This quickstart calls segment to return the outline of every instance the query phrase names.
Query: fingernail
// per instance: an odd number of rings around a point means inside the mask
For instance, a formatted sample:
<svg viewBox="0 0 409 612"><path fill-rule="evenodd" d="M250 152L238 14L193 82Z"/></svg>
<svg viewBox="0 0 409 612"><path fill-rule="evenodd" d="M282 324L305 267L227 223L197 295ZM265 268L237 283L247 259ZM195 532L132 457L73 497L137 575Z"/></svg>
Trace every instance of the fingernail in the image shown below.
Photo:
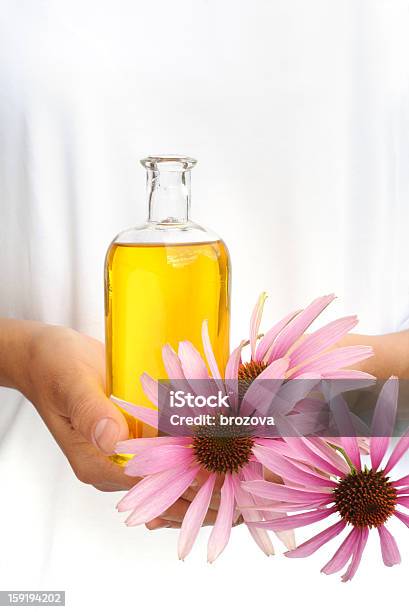
<svg viewBox="0 0 409 612"><path fill-rule="evenodd" d="M155 530L164 528L168 528L171 527L171 523L169 522L164 522L152 528L151 530Z"/></svg>
<svg viewBox="0 0 409 612"><path fill-rule="evenodd" d="M101 452L108 455L113 454L115 445L117 443L119 434L119 424L113 419L107 417L98 421L94 429L93 438L93 442Z"/></svg>

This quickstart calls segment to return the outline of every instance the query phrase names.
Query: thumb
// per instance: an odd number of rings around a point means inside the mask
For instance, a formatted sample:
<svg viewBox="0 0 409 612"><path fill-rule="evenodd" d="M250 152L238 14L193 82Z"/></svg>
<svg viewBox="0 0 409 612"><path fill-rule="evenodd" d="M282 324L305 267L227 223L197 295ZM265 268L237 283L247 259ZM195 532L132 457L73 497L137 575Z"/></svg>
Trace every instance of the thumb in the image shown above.
<svg viewBox="0 0 409 612"><path fill-rule="evenodd" d="M104 454L109 455L113 454L117 442L129 438L129 431L126 419L117 406L107 398L101 386L94 380L85 379L78 381L69 399L68 414L72 427Z"/></svg>

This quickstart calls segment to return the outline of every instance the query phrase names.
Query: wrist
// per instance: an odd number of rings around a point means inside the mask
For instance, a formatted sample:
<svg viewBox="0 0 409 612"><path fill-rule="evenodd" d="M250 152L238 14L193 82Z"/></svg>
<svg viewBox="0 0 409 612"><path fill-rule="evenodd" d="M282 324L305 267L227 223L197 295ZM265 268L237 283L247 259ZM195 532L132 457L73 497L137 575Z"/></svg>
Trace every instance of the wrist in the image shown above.
<svg viewBox="0 0 409 612"><path fill-rule="evenodd" d="M26 396L30 378L29 374L30 370L30 356L33 340L39 330L43 329L46 325L40 322L12 319L0 319L0 386L15 388Z"/></svg>

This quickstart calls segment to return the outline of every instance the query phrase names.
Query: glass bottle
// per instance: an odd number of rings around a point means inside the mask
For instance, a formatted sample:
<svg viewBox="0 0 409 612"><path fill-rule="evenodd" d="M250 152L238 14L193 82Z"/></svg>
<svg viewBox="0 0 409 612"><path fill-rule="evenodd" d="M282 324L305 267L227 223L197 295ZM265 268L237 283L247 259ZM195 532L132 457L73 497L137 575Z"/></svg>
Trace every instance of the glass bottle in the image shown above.
<svg viewBox="0 0 409 612"><path fill-rule="evenodd" d="M144 393L140 381L141 373L146 372L155 379L167 378L162 359L162 347L168 342L176 352L180 341L190 340L204 357L201 335L202 321L208 320L210 336L219 368L224 371L229 352L230 296L230 267L228 250L222 240L214 233L189 220L190 198L190 171L197 162L193 158L173 156L147 157L140 161L147 171L148 220L144 225L126 230L115 237L107 252L105 267L105 296L107 393L137 404L153 407ZM125 413L132 437L153 435L157 433Z"/></svg>

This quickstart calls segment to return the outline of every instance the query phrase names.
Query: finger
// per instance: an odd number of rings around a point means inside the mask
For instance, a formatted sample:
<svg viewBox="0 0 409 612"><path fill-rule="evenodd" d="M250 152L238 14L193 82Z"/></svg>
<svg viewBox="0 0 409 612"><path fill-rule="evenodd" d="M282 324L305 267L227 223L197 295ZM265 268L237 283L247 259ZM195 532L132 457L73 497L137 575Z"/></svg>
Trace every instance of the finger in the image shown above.
<svg viewBox="0 0 409 612"><path fill-rule="evenodd" d="M159 518L169 521L182 522L185 515L191 503L181 498L180 498L162 514ZM203 525L213 525L215 521L217 516L217 512L215 510L209 509L206 515L204 520Z"/></svg>
<svg viewBox="0 0 409 612"><path fill-rule="evenodd" d="M210 501L209 508L217 511L220 505L221 496L219 491L214 491ZM186 500L192 502L200 487L193 487L191 486L185 491L181 497Z"/></svg>
<svg viewBox="0 0 409 612"><path fill-rule="evenodd" d="M159 518L156 518L149 522L144 525L150 530L153 530L165 528L179 528L180 530L181 524L180 522L171 521Z"/></svg>
<svg viewBox="0 0 409 612"><path fill-rule="evenodd" d="M63 391L61 399L65 416L69 418L73 428L105 455L110 455L114 453L115 446L119 441L129 438L129 431L126 419L115 404L107 398L98 380L87 374L77 376L76 380L70 381L70 388Z"/></svg>
<svg viewBox="0 0 409 612"><path fill-rule="evenodd" d="M264 478L270 482L271 482L279 484L283 484L283 479L278 475L274 473L266 468L264 468Z"/></svg>
<svg viewBox="0 0 409 612"><path fill-rule="evenodd" d="M51 413L42 414L43 420L68 460L75 474L80 481L94 486L103 491L113 491L128 490L134 486L140 479L132 477L125 474L123 468L107 457L103 455L78 432L73 429L71 425L64 417Z"/></svg>
<svg viewBox="0 0 409 612"><path fill-rule="evenodd" d="M191 485L192 489L197 491L207 480L209 476L209 472L202 469L197 474L195 479ZM216 479L214 486L213 492L220 492L222 486L224 481L224 474L217 474Z"/></svg>
<svg viewBox="0 0 409 612"><path fill-rule="evenodd" d="M190 486L185 492L182 496L182 498L192 501L197 493L209 477L209 473L203 469L201 469L193 482ZM210 501L209 508L213 510L218 510L220 505L221 493L221 488L223 484L224 480L224 474L217 474L216 480L214 486L211 499Z"/></svg>
<svg viewBox="0 0 409 612"><path fill-rule="evenodd" d="M150 530L154 530L164 528L181 528L181 521L173 521L158 517L146 523L146 527ZM243 524L244 520L242 515L239 515L238 519L233 523L233 527L239 526L239 525Z"/></svg>

